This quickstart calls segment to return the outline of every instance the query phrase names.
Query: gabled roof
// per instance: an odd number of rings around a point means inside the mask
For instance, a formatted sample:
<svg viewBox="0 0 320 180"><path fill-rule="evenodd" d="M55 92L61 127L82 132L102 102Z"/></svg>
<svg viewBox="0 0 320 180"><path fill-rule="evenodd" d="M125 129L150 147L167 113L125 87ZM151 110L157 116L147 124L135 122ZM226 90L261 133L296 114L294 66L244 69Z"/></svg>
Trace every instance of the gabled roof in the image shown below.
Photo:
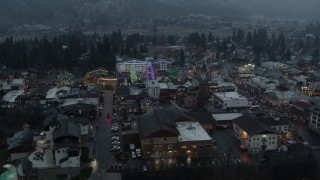
<svg viewBox="0 0 320 180"><path fill-rule="evenodd" d="M175 121L172 117L168 116L165 110L161 108L155 107L150 110L141 116L139 121L138 122L140 133L140 137L143 138L147 138L160 131L163 130L167 131L178 136L179 133L175 126L177 126Z"/></svg>
<svg viewBox="0 0 320 180"><path fill-rule="evenodd" d="M240 127L243 130L249 135L251 136L259 134L276 134L276 133L273 129L262 123L261 123L254 118L249 116L243 116L234 120L233 123Z"/></svg>
<svg viewBox="0 0 320 180"><path fill-rule="evenodd" d="M23 130L14 134L14 135L11 139L8 146L8 150L11 150L17 147L25 147L32 148L33 146L32 141L33 143L33 133L31 131L27 130Z"/></svg>
<svg viewBox="0 0 320 180"><path fill-rule="evenodd" d="M75 137L80 137L80 127L76 124L72 122L68 121L61 121L61 126L53 131L53 139L56 139L60 137L72 136Z"/></svg>

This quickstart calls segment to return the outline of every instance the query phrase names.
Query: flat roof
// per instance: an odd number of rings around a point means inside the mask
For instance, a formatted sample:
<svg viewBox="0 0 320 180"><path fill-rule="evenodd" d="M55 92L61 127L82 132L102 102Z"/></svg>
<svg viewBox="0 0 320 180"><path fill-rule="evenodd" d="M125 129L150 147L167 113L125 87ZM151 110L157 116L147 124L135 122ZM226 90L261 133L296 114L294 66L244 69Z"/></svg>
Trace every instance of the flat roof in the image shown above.
<svg viewBox="0 0 320 180"><path fill-rule="evenodd" d="M243 100L247 99L247 98L237 92L217 92L219 93L214 93L215 96L224 101L231 100Z"/></svg>
<svg viewBox="0 0 320 180"><path fill-rule="evenodd" d="M212 114L212 117L217 121L219 121L232 120L242 116L242 113L222 113L218 114Z"/></svg>
<svg viewBox="0 0 320 180"><path fill-rule="evenodd" d="M180 142L187 141L198 141L211 140L211 138L208 134L200 124L199 122L192 122L188 121L190 122L176 122L177 126L177 131L178 129L180 136L179 134L178 139Z"/></svg>

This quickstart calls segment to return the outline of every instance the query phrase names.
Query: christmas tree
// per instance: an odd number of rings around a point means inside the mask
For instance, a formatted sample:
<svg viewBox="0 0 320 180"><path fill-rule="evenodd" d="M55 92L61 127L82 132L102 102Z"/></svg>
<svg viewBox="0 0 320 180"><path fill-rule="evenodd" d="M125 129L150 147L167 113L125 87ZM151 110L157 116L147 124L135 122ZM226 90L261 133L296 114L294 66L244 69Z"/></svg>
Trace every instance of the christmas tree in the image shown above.
<svg viewBox="0 0 320 180"><path fill-rule="evenodd" d="M131 83L136 83L138 79L137 77L137 73L135 68L133 67L131 67L130 71L130 75Z"/></svg>

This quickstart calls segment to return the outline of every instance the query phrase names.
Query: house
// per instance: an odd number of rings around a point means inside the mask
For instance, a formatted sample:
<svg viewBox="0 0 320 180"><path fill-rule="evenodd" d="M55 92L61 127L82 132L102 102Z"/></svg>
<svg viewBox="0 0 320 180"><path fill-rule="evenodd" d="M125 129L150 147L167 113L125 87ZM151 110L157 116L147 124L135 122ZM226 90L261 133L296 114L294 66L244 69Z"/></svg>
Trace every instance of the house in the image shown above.
<svg viewBox="0 0 320 180"><path fill-rule="evenodd" d="M46 99L48 88L37 88L33 90L25 97L25 99L24 100L26 104L46 104Z"/></svg>
<svg viewBox="0 0 320 180"><path fill-rule="evenodd" d="M309 108L313 107L312 106L312 104L306 101L296 101L289 104L288 112L288 116L294 119L299 120L303 122L308 122L310 118L310 112Z"/></svg>
<svg viewBox="0 0 320 180"><path fill-rule="evenodd" d="M23 130L16 133L14 135L12 138L8 138L7 142L8 146L8 148L7 149L10 156L10 161L13 161L21 159L26 158L31 151L35 148L34 145L33 133L30 130L30 126L27 124L26 124L22 127L24 128Z"/></svg>
<svg viewBox="0 0 320 180"><path fill-rule="evenodd" d="M53 149L53 155L55 158L56 165L58 165L61 167L79 167L80 165L80 157L81 153L80 144L80 133L81 135L80 127L76 124L72 122L68 121L65 121L61 122L61 126L54 130L52 135L54 144Z"/></svg>
<svg viewBox="0 0 320 180"><path fill-rule="evenodd" d="M25 83L23 79L13 79L10 84L11 84L11 90L23 90L25 87Z"/></svg>
<svg viewBox="0 0 320 180"><path fill-rule="evenodd" d="M235 137L239 140L242 147L246 148L251 151L258 150L272 150L277 149L277 145L278 137L277 132L271 128L259 122L252 117L248 116L242 116L242 117L235 119L233 123L233 129Z"/></svg>
<svg viewBox="0 0 320 180"><path fill-rule="evenodd" d="M146 83L146 88L150 98L153 99L159 99L160 93L160 86L158 82L159 81L153 80L148 80Z"/></svg>
<svg viewBox="0 0 320 180"><path fill-rule="evenodd" d="M264 117L256 118L256 121L271 128L275 131L280 135L283 135L285 137L290 134L288 134L290 130L289 128L291 124L289 120L285 117L281 117L273 116L271 117Z"/></svg>
<svg viewBox="0 0 320 180"><path fill-rule="evenodd" d="M160 93L159 98L162 99L168 99L170 96L169 89L167 83L159 83L160 89Z"/></svg>
<svg viewBox="0 0 320 180"><path fill-rule="evenodd" d="M251 105L248 99L248 98L245 97L237 92L216 92L218 93L213 93L213 97L221 104L224 109L229 108L245 108L250 106Z"/></svg>

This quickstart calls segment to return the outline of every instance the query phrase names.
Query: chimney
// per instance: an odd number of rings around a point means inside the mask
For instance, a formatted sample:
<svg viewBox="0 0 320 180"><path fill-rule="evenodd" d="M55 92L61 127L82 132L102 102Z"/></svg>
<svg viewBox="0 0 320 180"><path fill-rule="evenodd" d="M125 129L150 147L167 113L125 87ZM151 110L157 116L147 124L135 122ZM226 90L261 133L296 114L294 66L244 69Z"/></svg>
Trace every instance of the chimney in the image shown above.
<svg viewBox="0 0 320 180"><path fill-rule="evenodd" d="M26 123L23 127L23 128L25 131L29 131L30 129L30 125Z"/></svg>

